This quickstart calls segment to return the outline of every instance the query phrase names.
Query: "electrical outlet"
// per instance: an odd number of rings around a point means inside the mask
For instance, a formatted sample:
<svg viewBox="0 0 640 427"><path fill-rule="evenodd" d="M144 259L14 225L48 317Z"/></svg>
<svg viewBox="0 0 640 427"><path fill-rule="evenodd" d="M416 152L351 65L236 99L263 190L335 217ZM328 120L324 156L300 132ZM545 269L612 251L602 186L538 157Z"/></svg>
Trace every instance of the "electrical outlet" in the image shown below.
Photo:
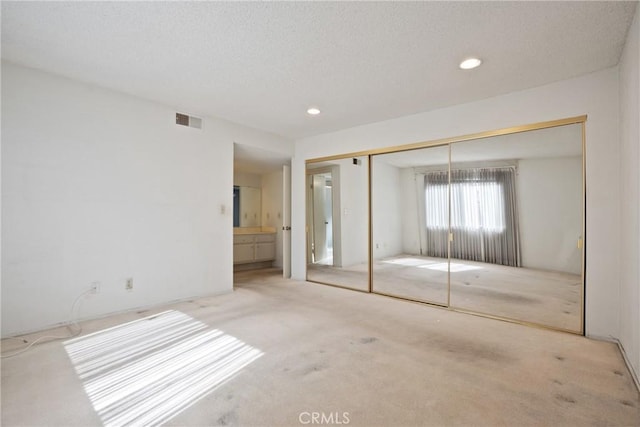
<svg viewBox="0 0 640 427"><path fill-rule="evenodd" d="M125 289L129 291L132 291L133 289L133 278L128 278L126 281Z"/></svg>
<svg viewBox="0 0 640 427"><path fill-rule="evenodd" d="M91 293L99 293L100 291L100 282L96 281L90 284L90 289Z"/></svg>

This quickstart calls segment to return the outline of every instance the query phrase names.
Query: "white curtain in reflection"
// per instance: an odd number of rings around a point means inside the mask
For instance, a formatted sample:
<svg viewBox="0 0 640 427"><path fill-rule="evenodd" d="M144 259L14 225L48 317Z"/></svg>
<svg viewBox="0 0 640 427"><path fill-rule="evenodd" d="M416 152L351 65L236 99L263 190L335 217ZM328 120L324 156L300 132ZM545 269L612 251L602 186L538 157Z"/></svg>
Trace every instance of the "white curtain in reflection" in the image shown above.
<svg viewBox="0 0 640 427"><path fill-rule="evenodd" d="M424 177L425 183L425 207L426 229L426 247L421 251L428 256L444 258L448 258L448 241L449 225L448 202L448 193L449 179L447 171L427 172Z"/></svg>
<svg viewBox="0 0 640 427"><path fill-rule="evenodd" d="M454 236L451 251L451 258L470 260L512 266L520 266L520 258L515 176L515 169L511 167L479 168L451 170L451 186L448 187L448 172L430 172L425 175L425 214L427 233L426 252L428 256L447 257L448 218L446 206L449 187L451 192L451 231Z"/></svg>

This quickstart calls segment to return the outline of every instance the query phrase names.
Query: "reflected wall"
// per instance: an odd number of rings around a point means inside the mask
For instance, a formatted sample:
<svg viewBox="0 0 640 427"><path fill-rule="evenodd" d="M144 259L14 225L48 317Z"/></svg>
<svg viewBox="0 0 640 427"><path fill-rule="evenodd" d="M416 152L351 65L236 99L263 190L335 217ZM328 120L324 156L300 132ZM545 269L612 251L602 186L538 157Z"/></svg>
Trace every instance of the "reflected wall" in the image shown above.
<svg viewBox="0 0 640 427"><path fill-rule="evenodd" d="M582 332L582 293L583 192L582 123L451 144L451 274L451 307L578 332Z"/></svg>
<svg viewBox="0 0 640 427"><path fill-rule="evenodd" d="M307 280L364 291L369 291L368 244L368 187L368 175L369 171L368 156L362 156L338 159L307 164L306 172L307 254Z"/></svg>
<svg viewBox="0 0 640 427"><path fill-rule="evenodd" d="M374 155L371 160L372 228L372 288L373 292L441 305L448 305L448 216L448 182L449 147L445 145L402 152ZM425 195L425 179L429 179L436 190ZM427 227L427 219L433 222Z"/></svg>

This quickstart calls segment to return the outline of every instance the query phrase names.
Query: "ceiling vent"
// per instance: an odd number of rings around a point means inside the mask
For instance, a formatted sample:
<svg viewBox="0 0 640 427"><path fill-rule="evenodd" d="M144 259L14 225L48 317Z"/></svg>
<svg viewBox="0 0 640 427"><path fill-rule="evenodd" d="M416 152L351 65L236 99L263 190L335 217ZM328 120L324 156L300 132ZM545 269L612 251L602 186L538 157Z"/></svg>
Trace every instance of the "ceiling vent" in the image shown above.
<svg viewBox="0 0 640 427"><path fill-rule="evenodd" d="M176 124L178 125L190 127L200 129L202 128L202 119L200 118L180 113L176 113Z"/></svg>

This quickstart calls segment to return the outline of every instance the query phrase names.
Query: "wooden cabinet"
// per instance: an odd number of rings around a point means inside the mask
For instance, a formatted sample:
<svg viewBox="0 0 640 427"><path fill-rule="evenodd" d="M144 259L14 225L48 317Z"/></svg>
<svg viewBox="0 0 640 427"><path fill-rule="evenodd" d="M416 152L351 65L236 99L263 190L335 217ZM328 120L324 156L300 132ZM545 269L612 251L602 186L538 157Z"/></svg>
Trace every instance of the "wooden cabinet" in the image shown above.
<svg viewBox="0 0 640 427"><path fill-rule="evenodd" d="M275 260L276 244L276 233L261 233L259 234L240 234L234 235L234 250L233 254L234 264L242 264L269 261Z"/></svg>

